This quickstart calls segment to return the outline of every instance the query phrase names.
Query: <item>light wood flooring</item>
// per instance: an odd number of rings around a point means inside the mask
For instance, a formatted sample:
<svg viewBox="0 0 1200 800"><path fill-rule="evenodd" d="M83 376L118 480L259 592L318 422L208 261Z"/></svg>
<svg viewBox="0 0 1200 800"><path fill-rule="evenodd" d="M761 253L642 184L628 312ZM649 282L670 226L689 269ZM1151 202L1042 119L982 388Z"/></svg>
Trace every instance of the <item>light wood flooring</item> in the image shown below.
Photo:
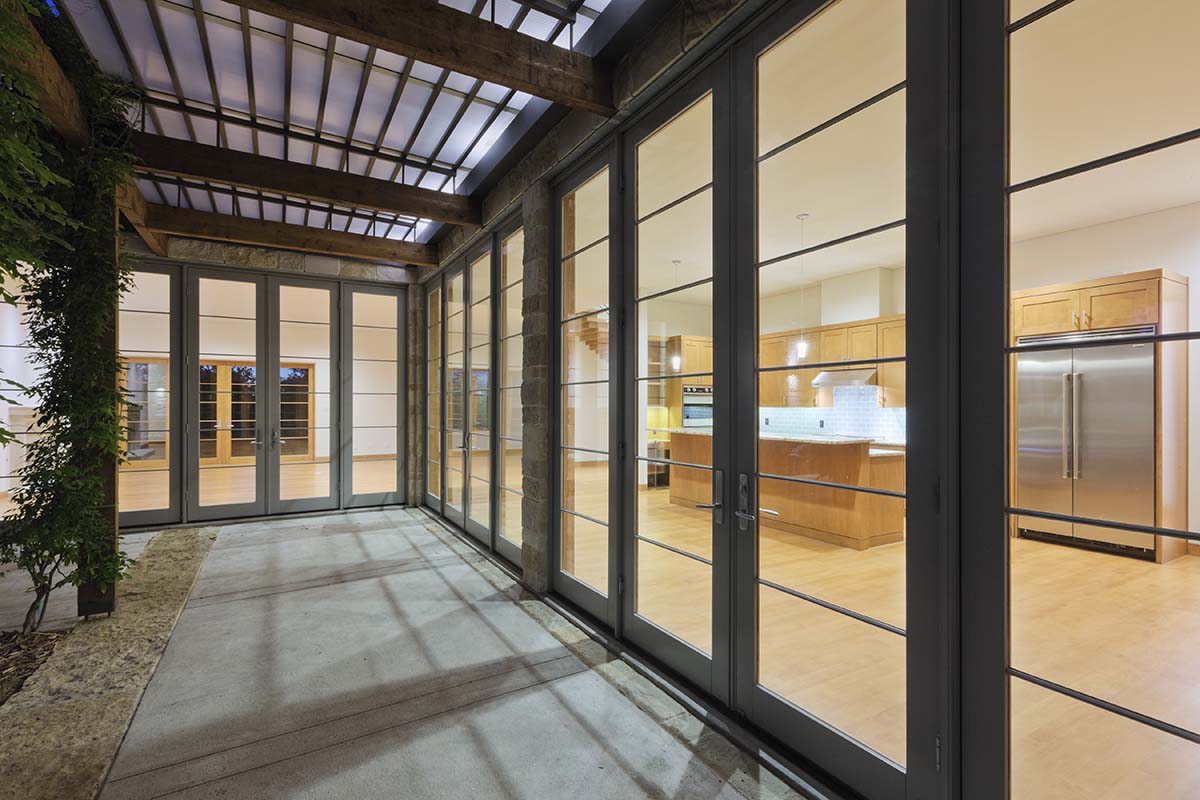
<svg viewBox="0 0 1200 800"><path fill-rule="evenodd" d="M1193 731L1200 731L1200 559L1192 554L1164 564L1023 539L1011 539L1011 663L1016 668ZM901 764L905 763L906 639L893 633L760 583L758 676L760 684ZM1200 747L1015 678L1012 685L1012 766L1014 798L1200 798ZM905 545L901 542L861 552L766 528L760 529L758 574L766 580L901 628L905 627ZM702 650L711 651L712 567L647 542L639 542L634 597L639 614ZM713 552L709 513L668 503L668 489L642 489L638 495L638 533L708 560ZM582 537L577 526L574 574L592 586L607 587L607 528L590 526ZM576 504L593 505L607 492L603 472L576 472Z"/></svg>

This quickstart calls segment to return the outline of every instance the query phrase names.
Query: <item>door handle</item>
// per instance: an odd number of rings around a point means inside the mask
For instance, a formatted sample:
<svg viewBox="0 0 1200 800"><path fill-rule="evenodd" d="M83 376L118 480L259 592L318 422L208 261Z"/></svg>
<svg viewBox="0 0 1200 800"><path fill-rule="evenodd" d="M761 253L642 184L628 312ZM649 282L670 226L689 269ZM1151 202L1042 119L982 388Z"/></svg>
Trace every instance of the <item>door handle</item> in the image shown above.
<svg viewBox="0 0 1200 800"><path fill-rule="evenodd" d="M738 520L738 527L740 531L747 531L749 528L749 523L755 521L755 515L749 512L750 504L749 500L750 496L750 479L748 475L740 472L738 482L738 497L737 508L735 512L735 516Z"/></svg>
<svg viewBox="0 0 1200 800"><path fill-rule="evenodd" d="M278 430L272 429L271 434L271 446L275 448L280 441Z"/></svg>
<svg viewBox="0 0 1200 800"><path fill-rule="evenodd" d="M760 507L758 510L760 514L775 517L779 517L781 516L780 512L773 510Z"/></svg>
<svg viewBox="0 0 1200 800"><path fill-rule="evenodd" d="M1081 480L1081 452L1079 431L1080 423L1080 401L1082 382L1082 373L1072 373L1072 453L1073 460L1072 471L1074 480Z"/></svg>
<svg viewBox="0 0 1200 800"><path fill-rule="evenodd" d="M1067 479L1072 478L1069 456L1069 450L1073 441L1071 433L1072 387L1072 373L1062 373L1063 391L1061 403L1061 454L1062 478Z"/></svg>
<svg viewBox="0 0 1200 800"><path fill-rule="evenodd" d="M713 476L712 491L713 503L695 504L695 508L703 510L711 510L713 513L713 521L717 524L721 524L723 520L723 470L713 470Z"/></svg>

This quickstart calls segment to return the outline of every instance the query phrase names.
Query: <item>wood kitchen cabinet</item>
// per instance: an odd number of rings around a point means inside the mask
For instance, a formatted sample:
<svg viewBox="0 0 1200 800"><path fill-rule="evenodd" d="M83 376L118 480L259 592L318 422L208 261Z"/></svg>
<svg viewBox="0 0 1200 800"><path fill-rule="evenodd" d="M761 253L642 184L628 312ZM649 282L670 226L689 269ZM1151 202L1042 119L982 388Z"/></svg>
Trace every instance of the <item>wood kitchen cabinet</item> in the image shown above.
<svg viewBox="0 0 1200 800"><path fill-rule="evenodd" d="M1074 283L1035 288L1012 293L1011 332L1013 338L1091 330L1104 330L1160 323L1160 290L1162 279L1174 280L1163 270L1152 270Z"/></svg>
<svg viewBox="0 0 1200 800"><path fill-rule="evenodd" d="M868 361L878 358L901 357L905 355L905 316L899 315L798 331L785 331L762 334L759 340L759 369L783 365L800 366L806 363L823 363L824 367L805 370L760 372L759 401L761 407L833 407L834 401L831 388L815 389L811 383L819 372L856 368L852 366L838 367L835 362ZM879 366L876 379L880 387L879 400L881 406L903 407L905 403L905 368L902 362Z"/></svg>
<svg viewBox="0 0 1200 800"><path fill-rule="evenodd" d="M880 364L878 372L878 382L880 389L880 406L896 408L906 406L906 362L894 362ZM901 357L906 355L906 321L902 319L878 324L877 342L878 358L886 358Z"/></svg>

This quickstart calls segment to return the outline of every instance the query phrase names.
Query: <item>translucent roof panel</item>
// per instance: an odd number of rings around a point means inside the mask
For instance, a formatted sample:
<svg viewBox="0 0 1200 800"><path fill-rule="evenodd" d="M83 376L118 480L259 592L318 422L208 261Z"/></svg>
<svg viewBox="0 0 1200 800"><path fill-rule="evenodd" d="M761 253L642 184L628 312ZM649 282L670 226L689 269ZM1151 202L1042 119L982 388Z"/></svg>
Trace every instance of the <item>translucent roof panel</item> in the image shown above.
<svg viewBox="0 0 1200 800"><path fill-rule="evenodd" d="M134 81L147 97L135 123L152 133L454 193L494 146L530 98L525 93L285 21L220 0L61 0L59 4L105 72ZM161 176L139 172L138 183L149 202L410 240L435 227L428 221L351 208L336 210L298 198L266 198L259 192ZM575 47L609 0L539 0L539 11L515 0L442 0L442 4L563 47Z"/></svg>

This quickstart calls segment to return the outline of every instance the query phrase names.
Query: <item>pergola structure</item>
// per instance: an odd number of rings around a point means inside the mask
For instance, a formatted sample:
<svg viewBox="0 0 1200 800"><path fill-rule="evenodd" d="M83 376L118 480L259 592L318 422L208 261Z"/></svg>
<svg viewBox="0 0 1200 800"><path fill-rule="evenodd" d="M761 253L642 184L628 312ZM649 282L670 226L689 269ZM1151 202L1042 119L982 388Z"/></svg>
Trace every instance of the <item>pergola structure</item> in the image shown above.
<svg viewBox="0 0 1200 800"><path fill-rule="evenodd" d="M437 265L437 250L428 242L442 224L478 226L481 210L461 191L464 183L493 151L510 145L501 139L533 97L602 114L613 113L611 78L579 45L608 0L572 0L564 6L550 0L479 0L439 4L430 0L313 0L306 2L195 0L63 0L54 9L69 18L104 71L131 81L144 97L131 123L134 148L141 160L134 184L119 197L122 214L154 254L165 255L167 234L428 267ZM69 93L59 93L56 101L70 103Z"/></svg>

